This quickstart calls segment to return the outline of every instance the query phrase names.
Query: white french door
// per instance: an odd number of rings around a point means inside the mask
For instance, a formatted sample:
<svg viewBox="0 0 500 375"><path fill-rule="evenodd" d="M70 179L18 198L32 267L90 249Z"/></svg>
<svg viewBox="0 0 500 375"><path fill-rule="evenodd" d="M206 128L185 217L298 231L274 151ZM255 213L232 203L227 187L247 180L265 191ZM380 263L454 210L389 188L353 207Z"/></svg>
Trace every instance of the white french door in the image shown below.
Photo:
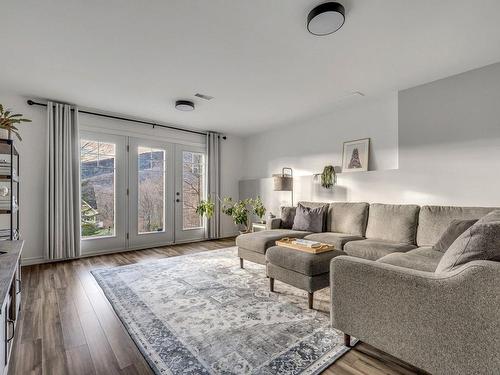
<svg viewBox="0 0 500 375"><path fill-rule="evenodd" d="M162 141L83 131L81 135L81 213L82 254L87 255L96 253L161 246L173 243L201 240L206 237L206 223L196 212L196 206L206 195L206 156L204 147L188 146Z"/></svg>
<svg viewBox="0 0 500 375"><path fill-rule="evenodd" d="M127 138L123 136L86 132L81 132L80 141L80 184L81 206L81 248L83 254L98 253L102 251L116 251L125 249L127 245L126 235L128 222L127 217L127 165L126 150Z"/></svg>
<svg viewBox="0 0 500 375"><path fill-rule="evenodd" d="M206 161L205 150L202 148L177 144L175 152L176 156L175 169L175 236L176 242L184 242L197 240L205 238L206 233L206 224L204 219L196 213L196 208L200 201L205 198L206 184Z"/></svg>
<svg viewBox="0 0 500 375"><path fill-rule="evenodd" d="M174 242L174 204L173 200L174 180L174 145L170 143L136 138L129 138L129 248L153 247Z"/></svg>

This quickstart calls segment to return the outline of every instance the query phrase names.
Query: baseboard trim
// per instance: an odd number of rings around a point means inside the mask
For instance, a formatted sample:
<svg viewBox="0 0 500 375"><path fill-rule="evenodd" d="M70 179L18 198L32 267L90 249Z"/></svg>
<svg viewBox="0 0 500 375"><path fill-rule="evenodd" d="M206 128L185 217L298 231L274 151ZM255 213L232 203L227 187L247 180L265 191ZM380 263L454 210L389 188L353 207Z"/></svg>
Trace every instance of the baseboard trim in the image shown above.
<svg viewBox="0 0 500 375"><path fill-rule="evenodd" d="M21 261L21 266L26 266L39 264L46 263L46 261L44 257L30 257L28 258L22 258Z"/></svg>
<svg viewBox="0 0 500 375"><path fill-rule="evenodd" d="M213 240L204 239L193 241L181 241L174 243L169 243L158 245L153 247L149 246L145 247L143 246L133 247L125 249L117 249L101 251L96 251L88 252L84 254L77 258L49 260L42 257L37 257L21 258L21 266L27 266L41 264L52 263L64 261L84 258L112 254L131 251L143 250L162 247L170 246L174 246L179 244L194 243L208 241L214 241L235 238L235 236L228 236Z"/></svg>

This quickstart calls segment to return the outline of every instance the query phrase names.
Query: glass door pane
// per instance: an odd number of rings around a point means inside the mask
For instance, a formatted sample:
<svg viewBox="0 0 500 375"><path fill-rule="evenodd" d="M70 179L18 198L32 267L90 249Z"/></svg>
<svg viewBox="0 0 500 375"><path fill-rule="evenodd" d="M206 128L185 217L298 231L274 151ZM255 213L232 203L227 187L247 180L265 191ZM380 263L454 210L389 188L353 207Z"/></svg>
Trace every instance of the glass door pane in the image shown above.
<svg viewBox="0 0 500 375"><path fill-rule="evenodd" d="M137 159L138 165L138 230L139 234L145 234L155 232L164 232L165 206L164 202L165 194L165 150L139 146Z"/></svg>
<svg viewBox="0 0 500 375"><path fill-rule="evenodd" d="M164 245L173 242L173 147L168 143L136 138L129 138L129 244L131 248L140 248Z"/></svg>
<svg viewBox="0 0 500 375"><path fill-rule="evenodd" d="M81 139L80 144L81 202L81 234L82 238L115 236L115 172L116 144L85 139Z"/></svg>
<svg viewBox="0 0 500 375"><path fill-rule="evenodd" d="M87 254L105 251L122 250L126 249L126 201L125 196L126 188L125 137L99 133L81 132L80 143L80 198L81 218L80 223L82 243L82 253Z"/></svg>
<svg viewBox="0 0 500 375"><path fill-rule="evenodd" d="M192 229L203 228L203 221L201 216L196 213L196 208L204 196L204 154L191 151L186 151L182 150L182 192L183 230L188 230Z"/></svg>
<svg viewBox="0 0 500 375"><path fill-rule="evenodd" d="M204 199L206 195L206 163L205 150L198 147L180 145L176 145L176 229L175 238L176 242L180 242L194 240L199 240L205 238L205 220L196 213L196 208L200 201Z"/></svg>

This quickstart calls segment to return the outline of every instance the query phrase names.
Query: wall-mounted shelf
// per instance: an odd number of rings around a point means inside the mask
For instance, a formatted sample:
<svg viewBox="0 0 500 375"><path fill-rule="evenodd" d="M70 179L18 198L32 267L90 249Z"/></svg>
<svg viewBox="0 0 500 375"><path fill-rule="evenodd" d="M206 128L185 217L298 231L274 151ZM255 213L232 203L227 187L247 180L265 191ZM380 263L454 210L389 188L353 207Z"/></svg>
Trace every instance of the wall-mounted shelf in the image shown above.
<svg viewBox="0 0 500 375"><path fill-rule="evenodd" d="M19 181L19 179L16 175L12 180L11 176L7 175L0 175L0 181L11 181L11 180L16 183L20 182Z"/></svg>
<svg viewBox="0 0 500 375"><path fill-rule="evenodd" d="M0 231L2 234L0 240L11 240L18 239L19 235L19 227L20 221L19 216L19 195L20 191L19 174L19 154L14 144L14 141L9 139L0 139L0 184L3 188L7 187L8 191L7 195L3 197L2 207L0 210Z"/></svg>

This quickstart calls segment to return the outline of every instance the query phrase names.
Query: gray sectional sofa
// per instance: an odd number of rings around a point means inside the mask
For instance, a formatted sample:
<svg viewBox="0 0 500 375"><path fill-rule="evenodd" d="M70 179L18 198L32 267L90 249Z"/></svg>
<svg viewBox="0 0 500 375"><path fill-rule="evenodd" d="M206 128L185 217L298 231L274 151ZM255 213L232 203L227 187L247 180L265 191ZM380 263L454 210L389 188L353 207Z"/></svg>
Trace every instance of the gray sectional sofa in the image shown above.
<svg viewBox="0 0 500 375"><path fill-rule="evenodd" d="M320 233L314 233L302 231L295 231L288 227L284 228L280 218L271 219L266 226L268 230L241 235L236 238L239 258L266 265L265 256L267 249L273 246L276 240L285 237L303 238L333 244L337 250L342 250L348 255L374 260L378 259L385 255L397 252L404 252L417 248L416 237L419 211L420 207L415 205L398 205L339 202L330 203L306 202L300 202L303 206L312 207L328 206L325 231Z"/></svg>
<svg viewBox="0 0 500 375"><path fill-rule="evenodd" d="M336 202L329 204L325 232L320 233L298 232L283 227L280 219L271 220L266 231L239 236L236 241L240 258L255 262L266 264L266 251L282 236L305 238L333 244L337 250L330 263L329 273L319 274L321 281L328 275L331 292L331 324L346 334L347 341L351 335L422 369L434 374L500 374L500 261L472 261L450 272L434 273L444 253L432 248L453 219L478 219L497 208L399 205ZM304 271L299 267L295 267L293 281ZM324 204L301 202L307 206L318 206ZM324 267L315 267L324 273ZM311 275L303 274L305 280Z"/></svg>

